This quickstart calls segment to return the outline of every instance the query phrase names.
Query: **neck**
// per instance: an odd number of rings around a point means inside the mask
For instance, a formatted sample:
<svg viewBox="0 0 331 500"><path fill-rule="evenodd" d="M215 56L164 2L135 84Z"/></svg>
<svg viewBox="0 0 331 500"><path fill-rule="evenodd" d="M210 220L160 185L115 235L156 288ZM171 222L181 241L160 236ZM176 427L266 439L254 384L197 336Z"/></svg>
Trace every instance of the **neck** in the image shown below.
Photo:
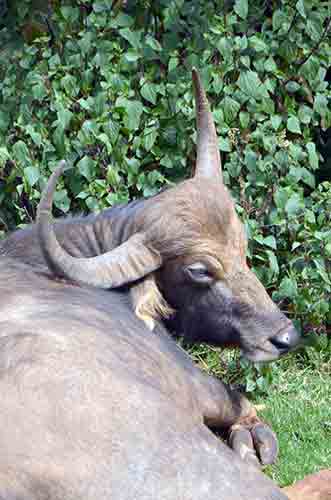
<svg viewBox="0 0 331 500"><path fill-rule="evenodd" d="M65 250L75 257L92 257L106 252L126 241L136 230L138 217L148 200L131 201L128 205L122 205L107 209L98 214L91 214L87 216L70 217L56 220L54 226L57 238ZM35 224L26 228L15 231L0 244L0 255L5 255L37 267L45 267L45 262L40 247L36 243L38 237Z"/></svg>

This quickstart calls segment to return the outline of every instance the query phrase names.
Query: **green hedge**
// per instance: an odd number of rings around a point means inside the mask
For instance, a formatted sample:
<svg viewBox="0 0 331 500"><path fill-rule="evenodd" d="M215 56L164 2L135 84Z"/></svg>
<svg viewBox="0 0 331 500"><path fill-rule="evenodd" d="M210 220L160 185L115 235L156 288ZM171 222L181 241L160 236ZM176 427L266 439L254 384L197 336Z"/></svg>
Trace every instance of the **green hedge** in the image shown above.
<svg viewBox="0 0 331 500"><path fill-rule="evenodd" d="M239 213L245 222L250 240L249 257L251 264L280 305L307 332L325 332L331 322L331 183L317 184L318 174L324 166L316 146L316 138L331 127L329 69L331 59L328 4L317 1L255 1L220 2L170 0L43 2L23 0L12 3L0 36L0 219L3 232L33 219L42 187L58 160L64 157L75 167L62 183L55 200L58 215L72 211L93 211L141 196L148 196L188 175L194 160L195 123L190 71L193 65L199 68L213 108L223 159L226 180L237 200Z"/></svg>

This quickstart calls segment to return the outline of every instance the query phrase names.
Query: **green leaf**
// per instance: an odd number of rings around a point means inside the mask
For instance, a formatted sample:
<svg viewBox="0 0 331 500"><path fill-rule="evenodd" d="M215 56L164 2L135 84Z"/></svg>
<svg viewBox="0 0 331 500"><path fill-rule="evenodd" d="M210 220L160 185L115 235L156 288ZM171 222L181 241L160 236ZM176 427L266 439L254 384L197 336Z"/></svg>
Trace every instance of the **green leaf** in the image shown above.
<svg viewBox="0 0 331 500"><path fill-rule="evenodd" d="M313 110L309 107L305 105L301 105L298 112L298 117L301 123L305 124L306 125L310 123L312 118L313 112Z"/></svg>
<svg viewBox="0 0 331 500"><path fill-rule="evenodd" d="M117 12L119 13L115 17L111 19L111 25L115 27L129 27L133 25L134 23L134 19L130 16L121 11ZM94 4L95 6L95 1Z"/></svg>
<svg viewBox="0 0 331 500"><path fill-rule="evenodd" d="M96 121L90 120L85 120L83 124L80 131L79 136L79 138L82 143L82 144L87 145L91 144L94 142L95 138L98 134L99 130L99 125Z"/></svg>
<svg viewBox="0 0 331 500"><path fill-rule="evenodd" d="M236 0L235 2L234 9L236 13L240 18L245 19L247 18L248 12L248 0Z"/></svg>
<svg viewBox="0 0 331 500"><path fill-rule="evenodd" d="M96 212L100 210L100 207L97 198L93 196L89 196L85 201L88 208L90 212Z"/></svg>
<svg viewBox="0 0 331 500"><path fill-rule="evenodd" d="M174 70L178 65L179 64L179 60L178 57L170 57L168 65L168 71L170 72Z"/></svg>
<svg viewBox="0 0 331 500"><path fill-rule="evenodd" d="M226 138L220 137L218 141L219 147L220 150L226 152L230 152L232 151L232 147L228 138Z"/></svg>
<svg viewBox="0 0 331 500"><path fill-rule="evenodd" d="M66 74L61 80L61 85L69 96L74 97L78 95L80 89L76 79L73 75L69 74Z"/></svg>
<svg viewBox="0 0 331 500"><path fill-rule="evenodd" d="M301 87L297 82L293 81L289 81L286 85L286 90L290 93L294 93L301 89Z"/></svg>
<svg viewBox="0 0 331 500"><path fill-rule="evenodd" d="M313 170L317 170L319 166L319 157L316 151L316 147L314 143L310 142L306 144L306 148L308 152L308 153L309 162Z"/></svg>
<svg viewBox="0 0 331 500"><path fill-rule="evenodd" d="M13 146L13 150L14 156L21 164L26 165L30 163L30 156L29 151L27 146L23 141L19 140Z"/></svg>
<svg viewBox="0 0 331 500"><path fill-rule="evenodd" d="M249 40L249 46L251 47L258 53L268 54L269 52L269 48L267 44L259 34L257 34L249 37L248 42ZM243 50L245 50L245 47L243 47Z"/></svg>
<svg viewBox="0 0 331 500"><path fill-rule="evenodd" d="M125 54L124 56L126 60L130 63L131 62L135 62L142 57L141 54L136 51L132 50L128 50Z"/></svg>
<svg viewBox="0 0 331 500"><path fill-rule="evenodd" d="M240 103L230 97L226 96L221 103L220 107L223 109L224 117L225 120L228 125L232 125L231 124L236 117L240 109Z"/></svg>
<svg viewBox="0 0 331 500"><path fill-rule="evenodd" d="M303 167L301 169L301 177L304 183L306 184L313 189L316 187L315 182L315 176L307 169Z"/></svg>
<svg viewBox="0 0 331 500"><path fill-rule="evenodd" d="M275 254L275 253L269 250L266 250L266 255L267 253L268 257L270 268L274 276L279 274L279 267L276 255Z"/></svg>
<svg viewBox="0 0 331 500"><path fill-rule="evenodd" d="M313 259L313 261L316 267L317 271L319 275L325 283L330 284L331 284L331 274L330 277L326 271L324 263L322 264L319 260L315 259Z"/></svg>
<svg viewBox="0 0 331 500"><path fill-rule="evenodd" d="M285 11L280 9L274 11L272 19L273 30L276 31L280 28L282 28L288 20L287 16Z"/></svg>
<svg viewBox="0 0 331 500"><path fill-rule="evenodd" d="M108 118L108 122L102 126L105 132L109 138L112 145L114 145L117 141L119 136L120 128L120 124L110 118Z"/></svg>
<svg viewBox="0 0 331 500"><path fill-rule="evenodd" d="M59 157L64 157L66 153L65 138L65 136L63 128L61 125L58 125L55 130L53 134L53 141L57 152Z"/></svg>
<svg viewBox="0 0 331 500"><path fill-rule="evenodd" d="M307 20L306 25L306 31L312 39L312 40L316 42L319 41L322 35L323 31L323 17L321 16L317 16L319 17L314 16L314 18L311 17Z"/></svg>
<svg viewBox="0 0 331 500"><path fill-rule="evenodd" d="M30 187L32 187L36 184L40 177L40 173L39 168L30 166L25 168L24 169L24 176L28 183Z"/></svg>
<svg viewBox="0 0 331 500"><path fill-rule="evenodd" d="M256 168L258 158L257 154L253 151L249 150L246 150L245 154L245 158L244 160L247 167L250 172L254 172Z"/></svg>
<svg viewBox="0 0 331 500"><path fill-rule="evenodd" d="M111 143L106 133L102 133L97 136L97 138L98 140L104 144L105 144L108 153L111 154L113 150Z"/></svg>
<svg viewBox="0 0 331 500"><path fill-rule="evenodd" d="M250 116L249 113L245 112L240 112L239 116L240 122L241 127L244 129L248 128L250 120Z"/></svg>
<svg viewBox="0 0 331 500"><path fill-rule="evenodd" d="M145 129L144 134L144 148L148 151L150 151L152 148L156 140L158 134L156 126L152 128L149 128Z"/></svg>
<svg viewBox="0 0 331 500"><path fill-rule="evenodd" d="M2 167L5 163L10 157L8 150L5 146L1 147L0 148L0 166Z"/></svg>
<svg viewBox="0 0 331 500"><path fill-rule="evenodd" d="M100 116L105 114L108 112L107 99L107 94L108 93L100 91L96 96L94 100L94 104L93 109L95 116L99 117Z"/></svg>
<svg viewBox="0 0 331 500"><path fill-rule="evenodd" d="M70 200L68 196L67 192L64 188L63 190L59 190L54 193L54 205L60 210L65 213L69 212L70 204Z"/></svg>
<svg viewBox="0 0 331 500"><path fill-rule="evenodd" d="M7 112L3 112L0 108L0 132L5 133L7 130L10 123L10 117L7 110Z"/></svg>
<svg viewBox="0 0 331 500"><path fill-rule="evenodd" d="M300 195L296 193L294 193L287 201L285 205L285 210L287 214L291 216L295 215L304 208L304 204L302 199Z"/></svg>
<svg viewBox="0 0 331 500"><path fill-rule="evenodd" d="M69 110L64 108L62 104L61 104L57 112L58 120L58 122L61 126L63 130L67 130L65 129L69 128L71 120L73 116L73 113Z"/></svg>
<svg viewBox="0 0 331 500"><path fill-rule="evenodd" d="M294 116L290 116L287 121L287 128L290 132L298 134L301 134L300 122L299 122L298 118Z"/></svg>
<svg viewBox="0 0 331 500"><path fill-rule="evenodd" d="M263 246L267 246L273 249L276 249L277 247L276 241L274 237L270 235L266 237L264 237L261 235L256 235L253 239Z"/></svg>
<svg viewBox="0 0 331 500"><path fill-rule="evenodd" d="M224 83L223 80L220 75L216 74L214 74L213 77L212 86L216 94L220 94L223 88Z"/></svg>
<svg viewBox="0 0 331 500"><path fill-rule="evenodd" d="M140 101L127 101L126 106L126 114L124 118L124 123L126 127L130 130L134 130L138 129L140 123L140 119L143 111L143 107Z"/></svg>
<svg viewBox="0 0 331 500"><path fill-rule="evenodd" d="M282 280L279 287L279 291L278 292L281 298L291 298L289 299L295 298L298 294L297 284L295 280L296 279L288 278L290 277L286 277L282 279Z"/></svg>
<svg viewBox="0 0 331 500"><path fill-rule="evenodd" d="M65 20L71 23L73 23L78 20L79 16L79 9L75 7L68 6L64 6L60 8L60 10L62 15Z"/></svg>
<svg viewBox="0 0 331 500"><path fill-rule="evenodd" d="M142 86L140 92L143 98L152 103L152 104L156 104L158 86L149 82L145 82Z"/></svg>
<svg viewBox="0 0 331 500"><path fill-rule="evenodd" d="M90 51L93 46L94 39L93 35L91 31L87 31L86 33L85 31L83 38L78 41L78 44L80 48L82 53L85 55Z"/></svg>
<svg viewBox="0 0 331 500"><path fill-rule="evenodd" d="M130 45L136 49L142 48L141 47L141 32L134 31L128 28L124 28L120 30L119 29L119 34L130 43Z"/></svg>
<svg viewBox="0 0 331 500"><path fill-rule="evenodd" d="M151 36L148 36L145 42L145 44L154 50L158 52L160 52L162 49L162 47L158 40L157 40Z"/></svg>
<svg viewBox="0 0 331 500"><path fill-rule="evenodd" d="M43 82L39 82L38 84L32 86L32 94L34 99L38 101L42 101L47 95L48 94L47 89L44 83Z"/></svg>
<svg viewBox="0 0 331 500"><path fill-rule="evenodd" d="M218 108L219 109L214 109L212 112L213 117L216 124L224 124L224 114L222 109Z"/></svg>
<svg viewBox="0 0 331 500"><path fill-rule="evenodd" d="M32 140L37 146L41 146L42 142L42 138L41 134L35 131L34 127L30 124L28 124L25 129L26 133L30 136Z"/></svg>
<svg viewBox="0 0 331 500"><path fill-rule="evenodd" d="M325 116L328 109L328 101L326 96L325 95L317 94L314 100L314 111L315 111L320 114L320 116L323 118Z"/></svg>
<svg viewBox="0 0 331 500"><path fill-rule="evenodd" d="M278 130L282 122L282 116L278 115L274 115L270 117L271 123L271 124L274 130Z"/></svg>
<svg viewBox="0 0 331 500"><path fill-rule="evenodd" d="M296 4L296 8L297 10L303 18L306 18L306 14L305 10L304 1L302 0L298 0Z"/></svg>
<svg viewBox="0 0 331 500"><path fill-rule="evenodd" d="M249 97L259 100L263 98L268 98L269 96L268 92L263 84L259 78L257 73L253 71L247 70L249 71L242 71L237 81L238 87Z"/></svg>
<svg viewBox="0 0 331 500"><path fill-rule="evenodd" d="M95 171L97 163L97 162L88 156L85 155L77 164L78 171L82 174L81 175L85 177L88 181L92 181Z"/></svg>
<svg viewBox="0 0 331 500"><path fill-rule="evenodd" d="M270 235L264 238L264 245L265 245L273 249L276 249L277 247L276 240L274 236Z"/></svg>
<svg viewBox="0 0 331 500"><path fill-rule="evenodd" d="M265 71L272 73L276 72L277 70L277 65L275 61L271 55L266 61L265 60L264 67Z"/></svg>

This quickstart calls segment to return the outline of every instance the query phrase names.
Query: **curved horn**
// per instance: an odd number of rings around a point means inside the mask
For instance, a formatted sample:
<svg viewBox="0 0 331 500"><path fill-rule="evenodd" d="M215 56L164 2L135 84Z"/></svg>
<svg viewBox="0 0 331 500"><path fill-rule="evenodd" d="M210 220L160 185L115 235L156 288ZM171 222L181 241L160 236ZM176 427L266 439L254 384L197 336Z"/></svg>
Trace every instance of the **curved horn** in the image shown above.
<svg viewBox="0 0 331 500"><path fill-rule="evenodd" d="M192 70L192 76L195 99L196 107L197 137L197 155L195 171L195 176L208 177L220 177L222 180L221 166L221 162L216 131L212 114L210 110L209 105L198 71L194 68Z"/></svg>
<svg viewBox="0 0 331 500"><path fill-rule="evenodd" d="M54 273L76 282L90 285L100 288L113 288L133 282L158 269L161 265L161 258L159 254L146 246L146 236L142 233L136 233L125 242L114 249L104 254L89 258L78 258L70 255L60 245L56 237L52 222L52 203L57 181L65 168L65 161L61 161L57 169L53 172L43 193L37 212L37 228L42 251L47 263Z"/></svg>

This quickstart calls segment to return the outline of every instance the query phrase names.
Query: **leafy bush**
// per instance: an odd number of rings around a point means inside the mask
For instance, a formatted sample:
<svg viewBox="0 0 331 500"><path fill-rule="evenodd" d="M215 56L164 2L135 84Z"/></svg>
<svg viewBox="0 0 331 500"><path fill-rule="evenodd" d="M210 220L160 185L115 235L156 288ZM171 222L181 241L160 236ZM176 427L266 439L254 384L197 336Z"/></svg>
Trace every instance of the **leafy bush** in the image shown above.
<svg viewBox="0 0 331 500"><path fill-rule="evenodd" d="M0 36L0 188L0 222L4 231L33 219L41 191L50 172L63 156L75 167L66 177L56 195L55 204L59 214L77 210L90 211L157 192L163 185L175 182L187 175L194 160L194 119L190 70L194 64L200 69L214 111L224 163L225 179L236 199L250 239L249 258L253 267L273 296L304 331L326 332L331 322L331 218L331 183L316 185L321 159L315 138L331 127L329 70L331 54L329 36L330 20L327 3L299 1L255 2L254 7L246 0L225 3L221 10L218 2L164 0L127 2L106 0L41 2L25 0L12 3Z"/></svg>

